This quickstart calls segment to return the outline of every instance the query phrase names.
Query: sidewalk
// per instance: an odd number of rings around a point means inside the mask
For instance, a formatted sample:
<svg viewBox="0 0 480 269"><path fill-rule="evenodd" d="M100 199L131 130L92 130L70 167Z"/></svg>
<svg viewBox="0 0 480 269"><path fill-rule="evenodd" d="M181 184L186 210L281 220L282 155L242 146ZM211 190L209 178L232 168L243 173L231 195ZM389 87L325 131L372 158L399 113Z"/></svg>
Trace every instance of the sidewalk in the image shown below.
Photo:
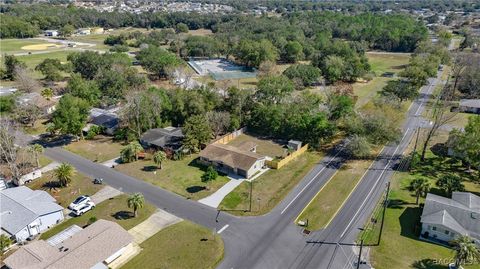
<svg viewBox="0 0 480 269"><path fill-rule="evenodd" d="M232 179L218 190L214 193L207 197L199 200L200 203L207 205L211 207L217 208L220 204L226 195L227 195L232 191L246 179L243 178L239 178L241 179Z"/></svg>

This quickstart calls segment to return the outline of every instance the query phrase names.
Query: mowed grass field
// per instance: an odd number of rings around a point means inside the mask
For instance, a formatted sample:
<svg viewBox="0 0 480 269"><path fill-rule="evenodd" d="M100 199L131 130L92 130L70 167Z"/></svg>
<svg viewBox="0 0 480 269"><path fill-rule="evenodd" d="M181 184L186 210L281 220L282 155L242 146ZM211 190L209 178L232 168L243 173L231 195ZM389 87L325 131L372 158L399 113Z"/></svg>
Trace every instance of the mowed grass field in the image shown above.
<svg viewBox="0 0 480 269"><path fill-rule="evenodd" d="M46 41L37 39L27 38L29 39L0 39L0 48L1 54L7 53L8 54L16 53L27 52L27 50L23 50L22 47L30 45L34 45L47 43Z"/></svg>
<svg viewBox="0 0 480 269"><path fill-rule="evenodd" d="M101 163L110 160L114 159L120 156L120 152L126 145L116 142L114 142L112 138L107 136L98 135L94 139L90 140L80 140L69 144L63 147L67 150L71 152L79 155L89 160Z"/></svg>
<svg viewBox="0 0 480 269"><path fill-rule="evenodd" d="M396 74L402 70L409 61L410 54L404 53L366 53L373 72L375 72L376 76L374 79L366 83L362 83L358 82L353 84L355 95L357 95L358 99L356 104L357 108L363 106L370 101L372 97L385 86L388 81L396 78L389 78L380 76L386 72L392 72Z"/></svg>
<svg viewBox="0 0 480 269"><path fill-rule="evenodd" d="M167 227L140 244L142 251L121 268L124 269L131 269L142 268L146 269L163 268L191 268L200 269L215 268L218 263L222 260L224 251L223 241L219 235L208 229L188 221L183 221L174 225Z"/></svg>

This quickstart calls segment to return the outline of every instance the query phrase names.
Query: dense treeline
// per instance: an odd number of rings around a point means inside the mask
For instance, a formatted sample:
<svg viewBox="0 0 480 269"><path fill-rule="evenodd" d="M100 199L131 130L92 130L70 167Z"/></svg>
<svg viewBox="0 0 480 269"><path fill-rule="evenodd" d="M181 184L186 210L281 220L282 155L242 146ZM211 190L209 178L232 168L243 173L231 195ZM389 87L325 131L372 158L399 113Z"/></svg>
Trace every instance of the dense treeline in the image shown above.
<svg viewBox="0 0 480 269"><path fill-rule="evenodd" d="M394 15L372 14L348 15L332 12L297 12L278 17L258 17L243 15L204 15L192 13L152 13L136 14L112 12L108 13L102 13L89 9L71 7L39 5L10 5L2 6L0 10L2 14L1 37L28 37L47 29L60 29L66 25L70 25L77 28L81 27L98 26L113 28L129 26L148 28L174 28L178 30L180 24L182 29L186 26L190 29L206 28L215 32L217 43L210 43L197 37L187 41L191 45L186 54L191 56L211 54L219 50L227 50L231 43L242 39L246 39L258 41L264 39L269 40L276 48L279 54L287 61L291 61L292 53L299 49L308 58L312 53L320 33L327 33L333 38L340 38L359 42L370 48L392 51L413 51L417 42L427 37L427 30L423 25L407 15Z"/></svg>

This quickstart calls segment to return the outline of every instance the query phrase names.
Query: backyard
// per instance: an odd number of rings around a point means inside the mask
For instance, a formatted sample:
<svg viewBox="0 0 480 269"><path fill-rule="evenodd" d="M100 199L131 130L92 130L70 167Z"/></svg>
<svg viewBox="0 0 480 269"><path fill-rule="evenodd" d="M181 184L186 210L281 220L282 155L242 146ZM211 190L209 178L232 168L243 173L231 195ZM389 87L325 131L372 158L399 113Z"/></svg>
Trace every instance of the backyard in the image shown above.
<svg viewBox="0 0 480 269"><path fill-rule="evenodd" d="M142 251L125 265L121 269L142 268L148 269L151 268L194 268L198 269L209 268L215 268L218 263L222 260L224 250L222 238L217 234L212 234L212 231L208 229L188 221L183 221L174 225L167 227L140 244Z"/></svg>
<svg viewBox="0 0 480 269"><path fill-rule="evenodd" d="M219 207L220 209L236 215L260 215L268 213L272 208L276 206L301 179L323 158L323 154L316 152L311 152L307 151L280 169L271 169L253 181L252 211L248 212L250 199L249 194L250 183L246 182L241 183L237 188L225 197Z"/></svg>
<svg viewBox="0 0 480 269"><path fill-rule="evenodd" d="M99 185L93 184L92 179L85 176L83 174L77 173L73 176L71 183L66 187L58 187L57 180L54 175L53 171L49 171L51 172L44 173L41 178L37 179L26 185L30 188L36 190L43 190L47 192L55 198L59 204L63 207L67 207L77 196L84 195L92 195L98 191L103 186Z"/></svg>
<svg viewBox="0 0 480 269"><path fill-rule="evenodd" d="M87 159L101 163L110 160L114 159L120 156L120 152L123 148L125 146L118 142L114 142L112 137L97 135L94 139L90 140L85 139L70 143L63 147L67 150L71 152L79 155Z"/></svg>
<svg viewBox="0 0 480 269"><path fill-rule="evenodd" d="M123 194L109 199L96 205L94 209L78 217L74 217L67 220L52 228L41 235L40 239L47 239L61 231L75 224L81 227L88 225L91 221L91 218L102 219L116 222L125 229L128 230L147 219L151 215L155 212L156 208L152 204L145 203L144 207L139 209L135 218L132 209L128 208L127 203L128 195Z"/></svg>
<svg viewBox="0 0 480 269"><path fill-rule="evenodd" d="M201 182L201 177L207 167L197 164L196 160L199 154L193 154L189 156L185 156L182 160L166 160L162 165L162 169L157 169L157 165L153 161L147 153L147 159L118 165L114 168L121 172L145 181L190 199L198 200L207 196L213 193L230 180L225 176L219 175L217 179L207 183Z"/></svg>

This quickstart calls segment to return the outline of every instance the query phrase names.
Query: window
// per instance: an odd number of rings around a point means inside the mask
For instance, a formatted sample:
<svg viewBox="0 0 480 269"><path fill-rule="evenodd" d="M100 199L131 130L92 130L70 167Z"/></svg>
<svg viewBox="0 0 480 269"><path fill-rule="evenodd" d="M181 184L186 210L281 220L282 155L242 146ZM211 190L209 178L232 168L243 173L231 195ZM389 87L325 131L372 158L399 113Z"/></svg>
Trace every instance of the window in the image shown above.
<svg viewBox="0 0 480 269"><path fill-rule="evenodd" d="M434 225L432 228L433 231L436 231L437 229L436 225L435 227Z"/></svg>
<svg viewBox="0 0 480 269"><path fill-rule="evenodd" d="M445 230L445 234L448 235L449 233L449 231L447 230Z"/></svg>

